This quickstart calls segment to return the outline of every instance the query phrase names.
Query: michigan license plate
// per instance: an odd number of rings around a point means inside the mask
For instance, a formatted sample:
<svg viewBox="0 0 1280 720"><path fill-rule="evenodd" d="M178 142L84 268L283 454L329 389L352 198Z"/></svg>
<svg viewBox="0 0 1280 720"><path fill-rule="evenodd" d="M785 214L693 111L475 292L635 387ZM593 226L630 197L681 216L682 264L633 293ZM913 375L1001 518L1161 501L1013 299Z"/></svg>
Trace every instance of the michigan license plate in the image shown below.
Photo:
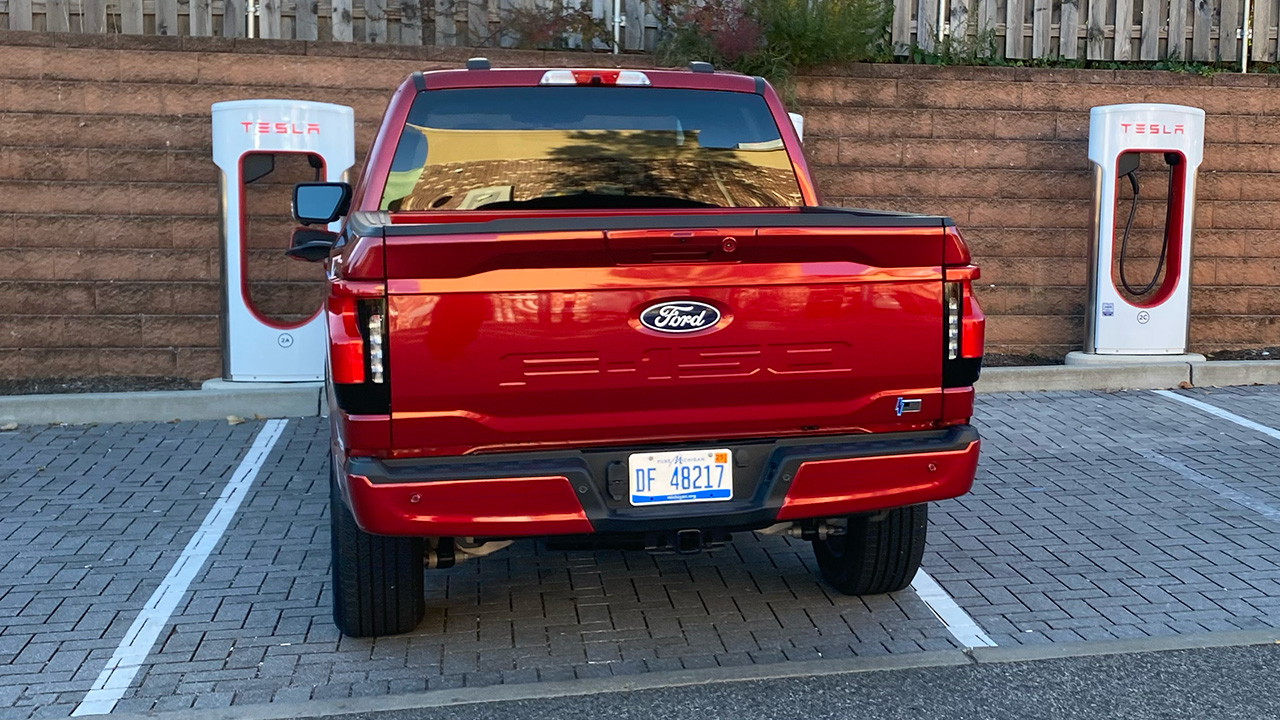
<svg viewBox="0 0 1280 720"><path fill-rule="evenodd" d="M630 488L630 502L634 506L702 502L731 500L733 495L731 451L726 449L639 453L629 455Z"/></svg>

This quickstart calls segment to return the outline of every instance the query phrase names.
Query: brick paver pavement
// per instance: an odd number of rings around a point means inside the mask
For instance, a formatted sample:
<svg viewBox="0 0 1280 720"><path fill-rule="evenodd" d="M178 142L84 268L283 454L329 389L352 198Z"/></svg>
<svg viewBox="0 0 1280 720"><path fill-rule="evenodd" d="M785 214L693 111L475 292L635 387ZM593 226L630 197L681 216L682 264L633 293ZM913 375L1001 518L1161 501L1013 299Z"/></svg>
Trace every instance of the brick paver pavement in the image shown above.
<svg viewBox="0 0 1280 720"><path fill-rule="evenodd" d="M292 419L221 543L188 593L118 711L145 711L399 693L441 688L623 675L653 671L907 652L956 647L955 640L912 592L860 599L836 595L817 579L808 545L788 538L742 535L717 552L696 556L651 556L641 552L552 550L528 541L449 570L428 572L428 616L414 634L373 640L340 638L329 619L326 445L325 421ZM926 568L1001 646L1280 626L1280 442L1147 392L1013 394L981 397L977 409L985 452L974 493L936 506ZM211 422L27 429L0 435L0 717L68 716L199 523L261 425ZM1260 387L1186 393L1264 423L1280 417L1280 388Z"/></svg>

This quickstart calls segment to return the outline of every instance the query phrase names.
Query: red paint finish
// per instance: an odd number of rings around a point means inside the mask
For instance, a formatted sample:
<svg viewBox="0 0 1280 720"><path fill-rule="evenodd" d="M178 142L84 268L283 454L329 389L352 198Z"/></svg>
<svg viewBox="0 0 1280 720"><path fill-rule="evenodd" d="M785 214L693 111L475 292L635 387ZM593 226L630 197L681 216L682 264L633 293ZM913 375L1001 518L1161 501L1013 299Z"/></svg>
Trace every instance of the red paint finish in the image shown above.
<svg viewBox="0 0 1280 720"><path fill-rule="evenodd" d="M957 228L952 226L945 229L945 235L944 262L949 266L966 266L971 264L971 256L966 244ZM976 278L976 273L971 279Z"/></svg>
<svg viewBox="0 0 1280 720"><path fill-rule="evenodd" d="M355 298L386 299L389 414L332 413L336 458L414 458L574 448L594 448L928 430L965 423L974 408L972 388L942 388L944 280L964 285L963 356L980 358L984 320L970 287L978 272L959 233L941 221L908 228L861 220L818 222L801 208L691 208L666 210L441 211L389 213L387 237L351 237L331 262L330 349L335 381L359 383L367 361ZM370 532L395 535L520 537L594 532L576 489L565 476L373 484L361 475L338 475L359 524ZM978 442L961 451L810 462L801 466L778 518L826 517L952 497L968 490L975 471ZM377 212L392 157L417 88L410 78L394 94L354 192L353 208ZM662 334L642 326L638 318L651 305L672 300L698 300L720 311L719 323L687 334ZM421 75L426 88L537 86L545 70L456 71ZM654 87L757 93L756 79L737 75L645 70ZM790 156L806 207L820 203L796 133L777 95L765 84L762 91ZM482 232L488 220L573 218L565 230ZM649 229L647 218L689 217L690 228ZM760 227L713 227L720 216L761 219ZM476 232L444 234L438 228L459 221ZM920 411L900 413L903 399L920 400Z"/></svg>
<svg viewBox="0 0 1280 720"><path fill-rule="evenodd" d="M338 256L342 258L340 266L331 268L335 274L349 281L363 280L381 281L385 276L385 263L383 253L383 240L379 237L358 238L344 246ZM381 297L381 287L376 295Z"/></svg>
<svg viewBox="0 0 1280 720"><path fill-rule="evenodd" d="M545 73L546 69L518 69L496 68L488 71L450 70L425 73L423 79L427 90L491 87L531 87L539 85ZM701 74L680 70L646 70L641 70L649 79L652 87L666 88L715 90L745 92L755 92L756 84L753 77L728 73ZM617 69L601 69L582 68L569 70L590 74L604 74L617 72Z"/></svg>
<svg viewBox="0 0 1280 720"><path fill-rule="evenodd" d="M973 387L950 388L944 388L942 402L942 415L941 426L951 426L969 423L973 413L975 393Z"/></svg>
<svg viewBox="0 0 1280 720"><path fill-rule="evenodd" d="M349 414L336 407L331 402L330 411L331 426L338 448L343 453L339 457L346 455L362 457L387 457L390 443L390 415Z"/></svg>
<svg viewBox="0 0 1280 720"><path fill-rule="evenodd" d="M391 98L374 141L366 157L362 171L353 189L352 210L378 211L385 184L400 135L417 91L410 78L402 83Z"/></svg>
<svg viewBox="0 0 1280 720"><path fill-rule="evenodd" d="M946 267L945 272L947 281L961 281L962 289L962 309L960 358L979 358L983 356L985 341L985 316L973 292L973 281L980 279L980 269L975 266L967 264L957 267Z"/></svg>
<svg viewBox="0 0 1280 720"><path fill-rule="evenodd" d="M356 298L349 296L330 296L327 306L328 332L330 343L329 353L330 369L330 376L335 383L351 384L364 382L364 343L357 325Z"/></svg>
<svg viewBox="0 0 1280 720"><path fill-rule="evenodd" d="M976 471L980 442L976 441L962 451L857 458L806 463L800 467L778 515L778 520L841 516L957 497L969 491Z"/></svg>
<svg viewBox="0 0 1280 720"><path fill-rule="evenodd" d="M985 316L973 293L971 283L965 282L962 289L962 303L961 342L960 357L965 358L981 358L984 352L985 340Z"/></svg>
<svg viewBox="0 0 1280 720"><path fill-rule="evenodd" d="M723 233L705 237L713 255L707 262L614 264L613 252L637 261L636 233L626 234L620 248L601 232L568 235L397 237L387 238L393 438L398 456L443 455L506 449L742 437L930 428L941 417L942 307L941 229L831 232L796 228L735 235L734 252L723 252ZM639 314L652 304L669 299L699 300L721 309L721 323L710 329L678 336L637 329ZM898 416L894 409L899 395L923 400L921 412Z"/></svg>
<svg viewBox="0 0 1280 720"><path fill-rule="evenodd" d="M796 131L780 98L771 86L765 85L764 98L774 117L788 154L792 162L805 204L809 206L821 206L821 199L808 168L802 142Z"/></svg>
<svg viewBox="0 0 1280 720"><path fill-rule="evenodd" d="M592 533L593 528L566 477L541 477L386 484L372 484L365 476L347 476L347 489L355 521L367 532L384 535L517 537Z"/></svg>

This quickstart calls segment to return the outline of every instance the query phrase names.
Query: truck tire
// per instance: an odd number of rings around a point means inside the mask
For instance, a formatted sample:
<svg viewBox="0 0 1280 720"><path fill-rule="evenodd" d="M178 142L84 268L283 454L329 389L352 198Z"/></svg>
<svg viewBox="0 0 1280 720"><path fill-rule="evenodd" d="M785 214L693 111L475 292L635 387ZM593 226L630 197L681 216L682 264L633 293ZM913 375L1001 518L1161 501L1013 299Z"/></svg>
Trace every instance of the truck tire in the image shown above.
<svg viewBox="0 0 1280 720"><path fill-rule="evenodd" d="M838 590L847 595L868 595L899 591L910 584L919 569L926 540L928 520L927 505L920 504L888 510L882 513L849 516L846 534L813 541L816 558L823 577Z"/></svg>
<svg viewBox="0 0 1280 720"><path fill-rule="evenodd" d="M360 529L340 493L336 480L331 470L331 527L333 619L341 633L352 638L399 634L413 630L425 614L424 590L424 542L422 538L380 536L367 533Z"/></svg>

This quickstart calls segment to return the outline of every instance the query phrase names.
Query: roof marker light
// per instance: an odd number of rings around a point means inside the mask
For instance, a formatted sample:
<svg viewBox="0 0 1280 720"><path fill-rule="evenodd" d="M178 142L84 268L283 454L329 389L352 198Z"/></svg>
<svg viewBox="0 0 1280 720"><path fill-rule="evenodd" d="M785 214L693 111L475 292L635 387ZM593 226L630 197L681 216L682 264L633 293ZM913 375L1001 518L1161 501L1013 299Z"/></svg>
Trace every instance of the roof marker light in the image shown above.
<svg viewBox="0 0 1280 720"><path fill-rule="evenodd" d="M651 82L645 73L631 70L624 70L619 73L616 83L617 85L634 86L650 86Z"/></svg>
<svg viewBox="0 0 1280 720"><path fill-rule="evenodd" d="M576 84L572 71L566 70L550 70L545 72L540 81L540 85L572 85Z"/></svg>
<svg viewBox="0 0 1280 720"><path fill-rule="evenodd" d="M643 72L631 70L550 70L545 72L540 81L540 85L589 85L650 86L651 82Z"/></svg>

